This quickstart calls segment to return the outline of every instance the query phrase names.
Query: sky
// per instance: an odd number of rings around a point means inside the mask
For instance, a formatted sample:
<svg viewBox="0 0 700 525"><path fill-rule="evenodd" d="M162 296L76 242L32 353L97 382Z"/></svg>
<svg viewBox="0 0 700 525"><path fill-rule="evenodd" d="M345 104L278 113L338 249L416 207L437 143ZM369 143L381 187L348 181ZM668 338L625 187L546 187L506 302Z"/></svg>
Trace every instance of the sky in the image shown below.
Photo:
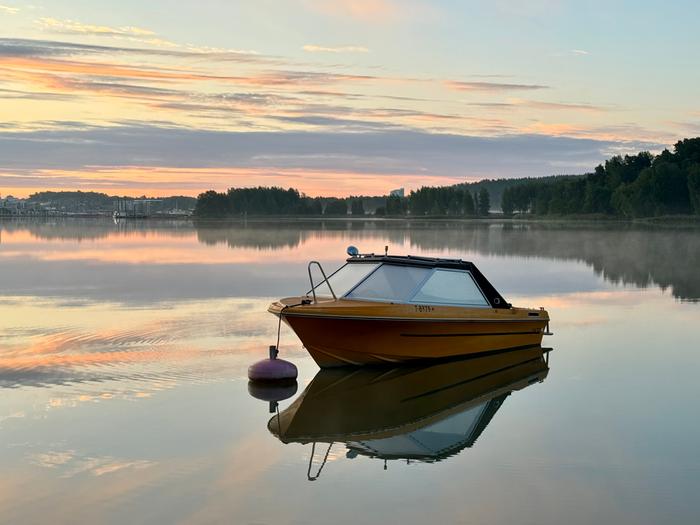
<svg viewBox="0 0 700 525"><path fill-rule="evenodd" d="M447 0L183 0L179 2L160 0L40 0L28 2L0 0L0 195L26 196L41 190L91 190L123 195L197 194L206 190L259 185L293 187L311 196L385 195L390 189L451 184L482 179L585 173L610 156L646 150L657 152L683 138L700 135L700 31L700 3L693 1L638 1L493 0L486 2Z"/></svg>

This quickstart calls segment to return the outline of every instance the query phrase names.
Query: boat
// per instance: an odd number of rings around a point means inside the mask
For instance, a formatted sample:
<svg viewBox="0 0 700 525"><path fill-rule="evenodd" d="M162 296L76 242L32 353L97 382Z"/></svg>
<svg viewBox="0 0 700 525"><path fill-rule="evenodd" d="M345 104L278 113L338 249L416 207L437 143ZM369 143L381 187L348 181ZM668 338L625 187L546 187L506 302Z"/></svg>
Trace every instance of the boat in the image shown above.
<svg viewBox="0 0 700 525"><path fill-rule="evenodd" d="M549 334L549 313L543 308L518 308L507 302L472 262L456 259L389 255L386 248L384 255L362 254L351 245L345 264L328 277L318 261L309 261L308 270L311 289L305 295L281 299L270 304L268 311L279 317L295 332L308 352L321 368L375 364L397 364L424 360L445 359L513 350L541 344L543 335ZM324 279L316 286L312 277L312 267L317 267Z"/></svg>
<svg viewBox="0 0 700 525"><path fill-rule="evenodd" d="M386 461L399 460L432 463L442 461L474 445L511 393L544 381L549 371L548 349L538 346L510 352L417 366L343 368L320 370L304 391L288 408L272 416L268 422L268 430L283 443L312 444L309 467L309 479L315 479L323 466L312 468L312 462L319 462L318 452L329 451L335 443L344 444L347 458L362 456ZM319 471L313 476L311 470Z"/></svg>

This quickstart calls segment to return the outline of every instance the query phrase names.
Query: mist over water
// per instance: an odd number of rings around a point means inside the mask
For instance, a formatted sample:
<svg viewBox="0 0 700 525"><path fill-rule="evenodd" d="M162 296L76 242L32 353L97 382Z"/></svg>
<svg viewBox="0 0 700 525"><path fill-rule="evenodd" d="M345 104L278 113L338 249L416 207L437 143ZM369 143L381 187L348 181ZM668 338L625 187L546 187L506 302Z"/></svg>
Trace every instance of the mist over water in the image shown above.
<svg viewBox="0 0 700 525"><path fill-rule="evenodd" d="M441 521L447 523L696 523L700 508L695 495L700 485L700 423L695 415L700 394L697 324L700 319L700 230L610 224L388 221L262 222L196 225L181 221L48 220L0 221L0 522L187 523L353 523ZM441 256L472 260L508 301L518 306L546 307L556 334L543 342L553 349L547 363L533 356L478 363L467 369L422 369L378 376L321 374L292 332L283 328L281 354L300 368L298 393L280 404L277 428L267 402L250 397L246 375L248 365L264 356L276 337L276 321L265 309L271 300L308 290L307 262L315 258L329 271L342 264L349 243L369 252ZM340 407L353 407L358 418L342 432L322 425ZM426 396L428 391L444 392L451 373L465 384L448 395ZM392 409L392 421L377 416L377 398ZM317 481L307 481L310 460L314 472L323 465ZM408 393L402 398L391 398L398 387ZM482 373L466 380L477 364Z"/></svg>

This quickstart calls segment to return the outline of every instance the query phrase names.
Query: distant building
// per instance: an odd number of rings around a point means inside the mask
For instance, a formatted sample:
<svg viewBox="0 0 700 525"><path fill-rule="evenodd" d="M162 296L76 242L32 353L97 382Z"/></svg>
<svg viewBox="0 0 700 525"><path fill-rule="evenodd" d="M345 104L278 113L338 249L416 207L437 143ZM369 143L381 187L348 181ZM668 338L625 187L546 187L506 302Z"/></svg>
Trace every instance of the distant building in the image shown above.
<svg viewBox="0 0 700 525"><path fill-rule="evenodd" d="M19 215L27 213L28 209L25 200L14 197L10 195L4 198L0 198L0 213L3 215Z"/></svg>
<svg viewBox="0 0 700 525"><path fill-rule="evenodd" d="M5 198L4 199L0 198L0 204L3 206L16 206L20 204L21 203L21 199L16 198L11 195L10 195Z"/></svg>
<svg viewBox="0 0 700 525"><path fill-rule="evenodd" d="M396 189L390 191L390 196L394 196L402 198L405 196L404 187Z"/></svg>
<svg viewBox="0 0 700 525"><path fill-rule="evenodd" d="M116 208L113 214L114 219L125 218L147 218L152 215L151 208L151 203L162 202L158 199L119 199L116 203Z"/></svg>

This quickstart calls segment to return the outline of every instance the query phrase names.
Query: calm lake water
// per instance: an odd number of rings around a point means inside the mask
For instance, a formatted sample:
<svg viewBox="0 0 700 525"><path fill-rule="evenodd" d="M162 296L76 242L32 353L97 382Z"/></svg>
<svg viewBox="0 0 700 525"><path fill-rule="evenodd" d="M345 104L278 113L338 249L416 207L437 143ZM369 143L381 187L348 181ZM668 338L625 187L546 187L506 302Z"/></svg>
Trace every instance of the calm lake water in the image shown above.
<svg viewBox="0 0 700 525"><path fill-rule="evenodd" d="M0 523L292 523L697 524L700 520L700 230L601 225L364 222L254 223L198 228L184 222L63 221L0 222ZM263 357L276 338L276 321L266 310L270 300L307 291L306 261L316 258L329 270L341 265L348 244L370 251L458 257L474 261L508 301L519 306L545 307L552 317L549 360L475 362L474 367L413 369L383 373L320 372L291 331L282 330L281 355L299 366L298 390L271 415L267 402L249 395L247 365ZM275 430L292 416L297 417L284 436ZM341 433L328 422L345 424Z"/></svg>

